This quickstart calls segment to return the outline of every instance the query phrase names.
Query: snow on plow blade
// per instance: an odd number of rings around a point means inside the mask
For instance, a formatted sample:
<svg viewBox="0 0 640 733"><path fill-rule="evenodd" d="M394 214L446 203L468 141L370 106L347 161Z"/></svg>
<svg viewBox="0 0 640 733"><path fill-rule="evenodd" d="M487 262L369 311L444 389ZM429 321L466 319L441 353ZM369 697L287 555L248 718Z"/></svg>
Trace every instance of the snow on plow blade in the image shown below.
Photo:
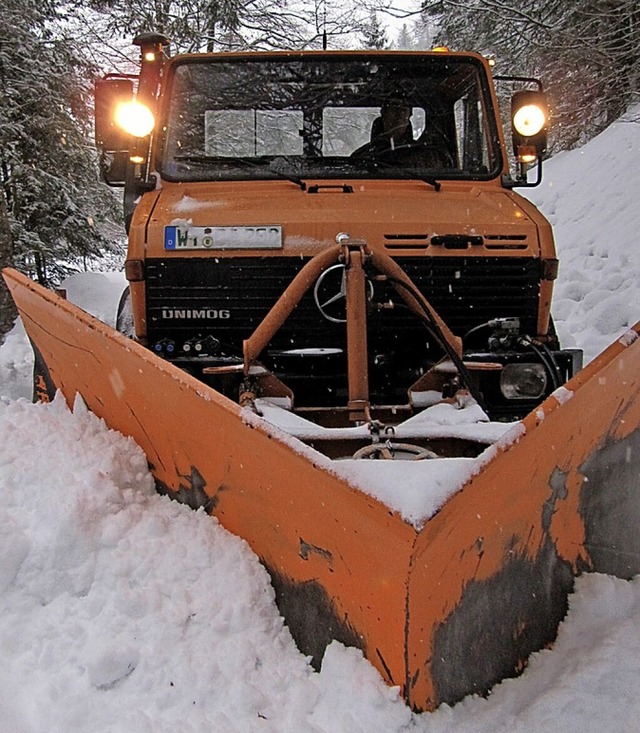
<svg viewBox="0 0 640 733"><path fill-rule="evenodd" d="M60 389L70 405L77 393L111 427L133 437L145 451L160 489L216 516L225 527L247 541L271 574L279 608L300 648L317 662L332 639L360 648L389 684L399 685L408 703L417 710L432 709L442 702L453 703L471 692L484 693L496 682L521 670L529 654L553 641L577 573L591 570L629 578L640 570L640 323L477 458L458 490L419 528L342 476L332 460L244 409L12 269L3 271L44 374L43 392ZM417 462L427 492L435 460Z"/></svg>

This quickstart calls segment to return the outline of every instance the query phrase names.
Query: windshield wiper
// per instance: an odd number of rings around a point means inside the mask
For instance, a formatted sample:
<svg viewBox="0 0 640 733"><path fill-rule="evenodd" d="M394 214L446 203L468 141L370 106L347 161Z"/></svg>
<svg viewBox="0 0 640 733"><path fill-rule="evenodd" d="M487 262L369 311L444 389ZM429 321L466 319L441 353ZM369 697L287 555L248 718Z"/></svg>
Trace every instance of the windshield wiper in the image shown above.
<svg viewBox="0 0 640 733"><path fill-rule="evenodd" d="M399 168L395 165L379 159L372 155L370 156L363 156L357 159L357 162L362 164L370 173L376 173L383 169L386 171L393 170L394 174L393 178L404 180L420 180L433 187L436 191L440 191L441 187L441 183L434 177L419 175L413 175L408 171Z"/></svg>
<svg viewBox="0 0 640 733"><path fill-rule="evenodd" d="M304 192L307 188L307 184L299 177L282 171L272 167L272 160L266 168L263 164L245 158L239 157L217 156L212 156L197 154L185 154L173 156L175 160L193 163L217 163L237 165L247 168L258 170L269 174L273 174L278 177L291 182L299 186Z"/></svg>
<svg viewBox="0 0 640 733"><path fill-rule="evenodd" d="M273 173L277 176L285 180L287 180L299 186L302 191L307 191L307 185L305 181L299 177L292 174L290 174L270 168L269 172Z"/></svg>
<svg viewBox="0 0 640 733"><path fill-rule="evenodd" d="M277 156L270 161L269 166L269 170L284 179L291 181L300 187L302 191L307 191L307 185L305 181L300 178L300 177L282 170L276 167L276 164L283 162L290 165L290 161L284 156Z"/></svg>

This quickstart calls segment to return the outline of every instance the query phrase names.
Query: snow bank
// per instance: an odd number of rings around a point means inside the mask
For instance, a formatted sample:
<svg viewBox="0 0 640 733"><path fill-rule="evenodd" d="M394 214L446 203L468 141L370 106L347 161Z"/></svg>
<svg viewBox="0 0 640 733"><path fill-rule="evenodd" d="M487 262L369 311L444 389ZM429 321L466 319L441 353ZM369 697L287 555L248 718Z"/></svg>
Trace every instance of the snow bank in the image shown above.
<svg viewBox="0 0 640 733"><path fill-rule="evenodd" d="M590 361L616 338L640 319L640 261L637 250L638 233L640 229L640 209L637 199L640 158L640 105L581 148L560 154L545 165L541 187L527 191L526 195L538 205L553 225L560 258L560 271L554 294L553 311L560 339L565 347L578 345L585 353L585 361Z"/></svg>
<svg viewBox="0 0 640 733"><path fill-rule="evenodd" d="M0 721L13 720L11 731L73 732L244 731L335 730L336 713L351 732L399 730L411 717L396 691L387 688L359 652L332 645L323 674L315 674L296 648L277 611L268 575L244 541L227 533L215 520L155 494L144 455L132 441L110 430L80 403L72 415L61 398L50 405L32 405L24 401L0 401L0 558Z"/></svg>
<svg viewBox="0 0 640 733"><path fill-rule="evenodd" d="M356 650L333 643L327 651L321 674L315 673L295 647L277 611L267 574L244 542L225 531L215 520L155 494L144 456L133 442L110 430L79 403L72 415L61 399L47 406L3 399L0 403L0 654L0 722L9 733L146 733L223 731L227 733L390 733L408 731L474 733L549 731L630 731L640 712L637 684L640 677L640 584L595 575L580 579L554 649L534 655L522 678L499 684L488 699L468 698L453 708L443 706L434 714L414 715Z"/></svg>
<svg viewBox="0 0 640 733"><path fill-rule="evenodd" d="M107 324L113 326L115 323L120 296L127 286L126 280L123 272L117 273L80 273L72 275L63 281L60 287L65 290L68 299Z"/></svg>
<svg viewBox="0 0 640 733"><path fill-rule="evenodd" d="M32 387L33 353L21 321L18 319L13 328L5 337L0 349L0 395L14 399L21 398L31 399Z"/></svg>

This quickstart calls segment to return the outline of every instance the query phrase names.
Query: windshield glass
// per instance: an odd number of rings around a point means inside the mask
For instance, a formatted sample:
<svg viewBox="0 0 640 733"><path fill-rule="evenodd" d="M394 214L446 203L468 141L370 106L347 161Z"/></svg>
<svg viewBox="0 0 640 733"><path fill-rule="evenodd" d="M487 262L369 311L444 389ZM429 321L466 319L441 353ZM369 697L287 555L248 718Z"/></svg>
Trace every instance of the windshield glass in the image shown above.
<svg viewBox="0 0 640 733"><path fill-rule="evenodd" d="M161 168L162 176L174 180L218 180L288 178L299 181L305 178L490 178L501 171L499 147L483 66L477 60L446 55L343 55L337 56L221 57L184 58L173 64L169 79L169 94L165 97L164 144Z"/></svg>

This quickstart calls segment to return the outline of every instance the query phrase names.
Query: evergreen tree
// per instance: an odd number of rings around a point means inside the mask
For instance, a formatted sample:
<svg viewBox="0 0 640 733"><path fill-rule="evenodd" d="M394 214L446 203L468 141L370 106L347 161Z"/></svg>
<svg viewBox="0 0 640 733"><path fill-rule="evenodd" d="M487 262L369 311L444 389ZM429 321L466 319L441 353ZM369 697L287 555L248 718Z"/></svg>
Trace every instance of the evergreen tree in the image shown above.
<svg viewBox="0 0 640 733"><path fill-rule="evenodd" d="M4 197L0 195L0 269L13 265L13 256L12 239L8 215L5 204ZM2 341L3 337L11 328L17 315L16 309L8 290L5 285L3 280L0 279L0 344Z"/></svg>
<svg viewBox="0 0 640 733"><path fill-rule="evenodd" d="M371 17L379 7L384 8L386 0L372 0L365 5L345 3L340 0L313 0L303 3L292 0L159 0L150 4L147 0L88 0L91 7L102 14L109 34L114 37L129 39L142 32L160 32L170 38L172 53L214 51L322 48L326 41L333 48L352 46L354 37L365 36L370 31ZM81 5L85 4L84 0L71 0Z"/></svg>
<svg viewBox="0 0 640 733"><path fill-rule="evenodd" d="M565 4L556 0L423 0L424 18L437 22L440 32L439 41L454 48L473 50L494 55L498 62L498 73L517 73L540 76L550 96L556 150L584 143L620 116L631 103L640 99L640 5L637 0L578 0Z"/></svg>
<svg viewBox="0 0 640 733"><path fill-rule="evenodd" d="M106 186L99 184L95 154L91 141L91 72L69 39L64 38L53 1L5 0L3 23L0 27L0 179L0 259L35 275L42 283L55 282L71 270L81 267L87 259L99 257L104 250L115 247L108 232L117 210Z"/></svg>
<svg viewBox="0 0 640 733"><path fill-rule="evenodd" d="M384 28L381 24L375 12L371 11L368 22L364 26L362 33L362 42L364 48L369 49L382 50L389 47L389 42Z"/></svg>
<svg viewBox="0 0 640 733"><path fill-rule="evenodd" d="M395 43L395 47L400 50L411 50L415 47L414 40L406 24L403 24L398 34L397 39Z"/></svg>

